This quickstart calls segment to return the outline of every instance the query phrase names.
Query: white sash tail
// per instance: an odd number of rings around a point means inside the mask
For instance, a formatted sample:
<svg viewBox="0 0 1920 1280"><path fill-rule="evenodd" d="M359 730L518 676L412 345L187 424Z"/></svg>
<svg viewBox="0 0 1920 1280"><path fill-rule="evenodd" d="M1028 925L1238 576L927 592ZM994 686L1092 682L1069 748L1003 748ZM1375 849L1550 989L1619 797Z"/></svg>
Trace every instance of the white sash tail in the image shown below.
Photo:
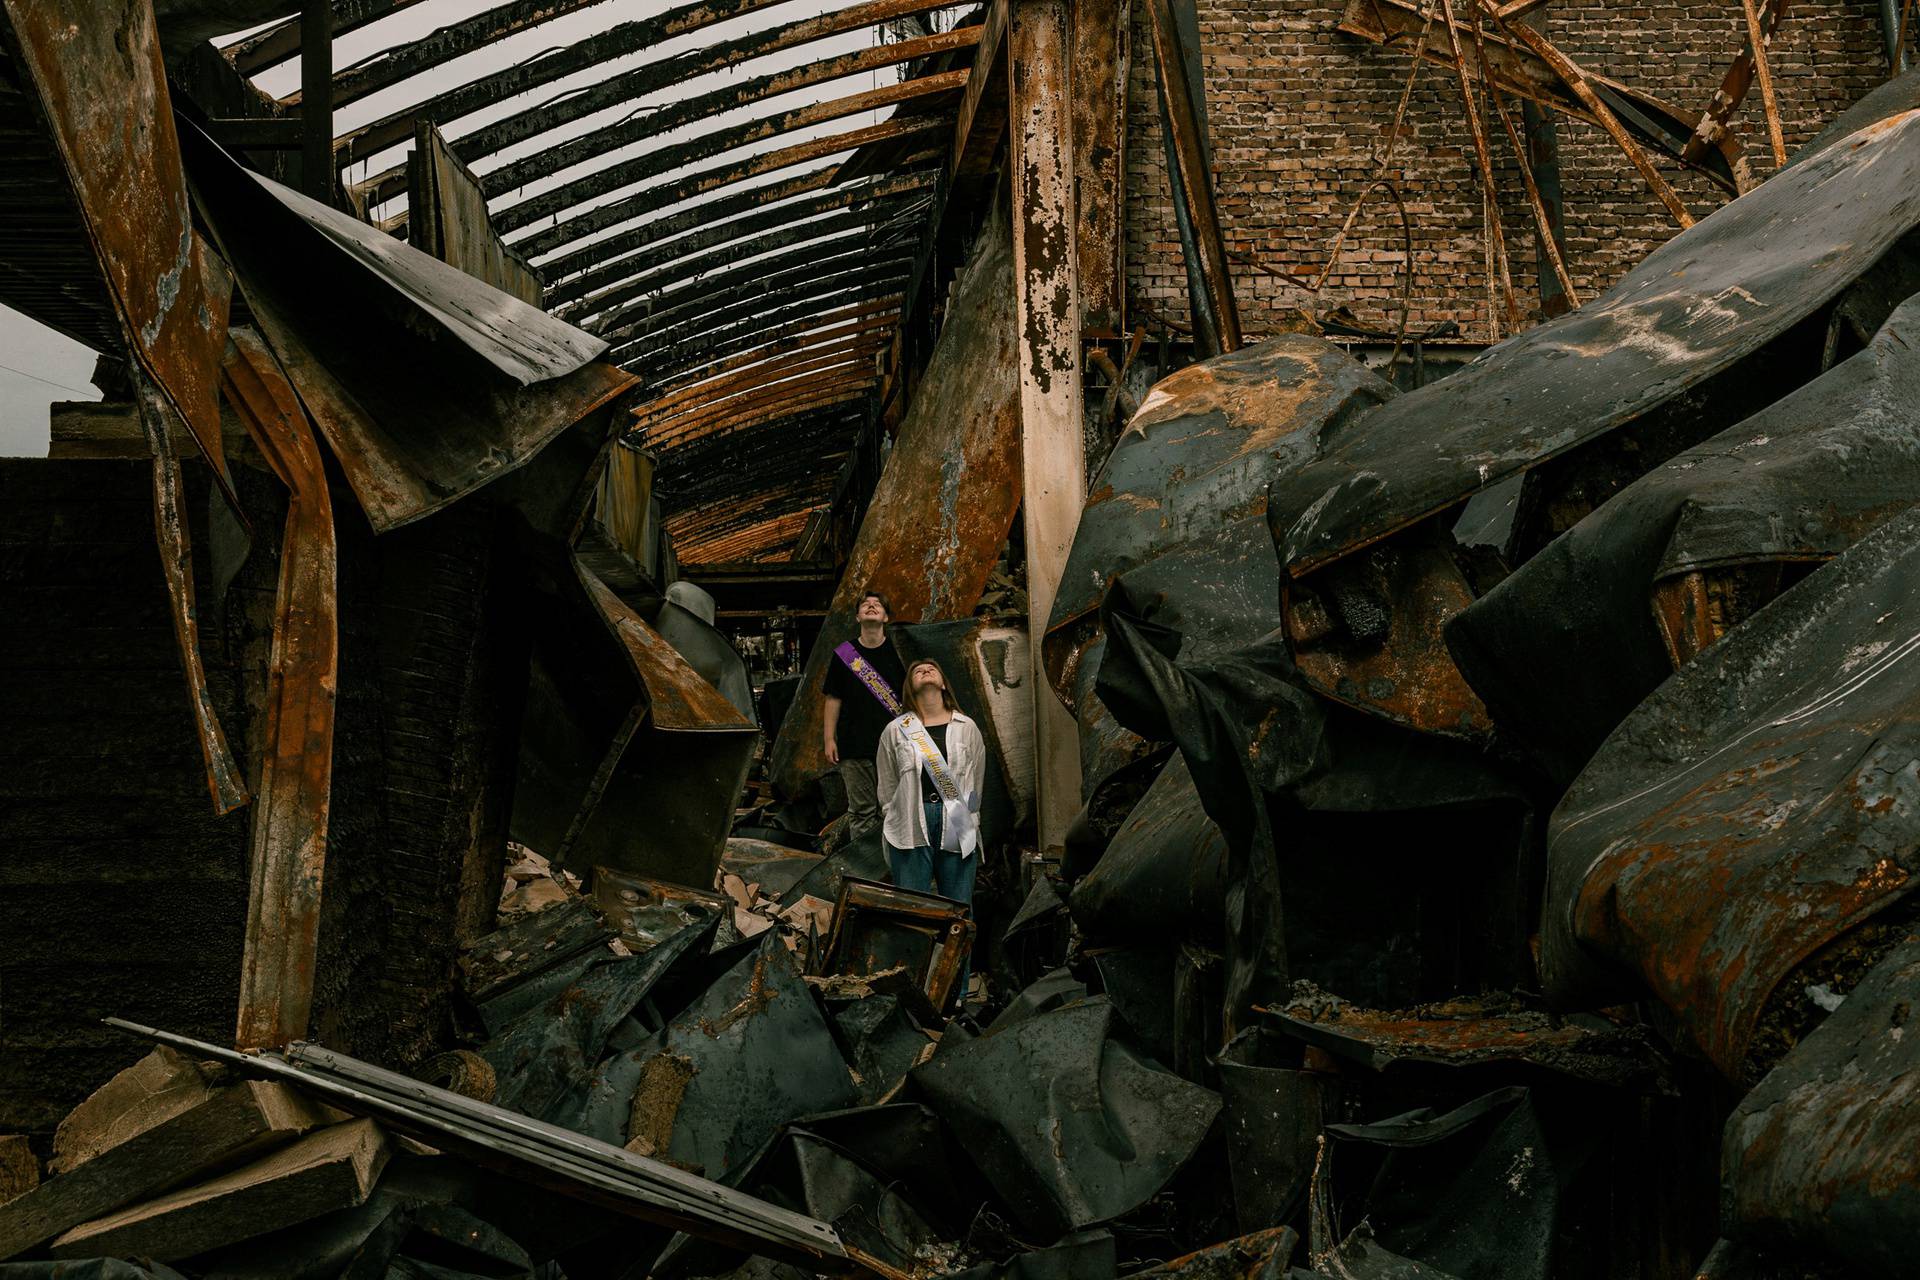
<svg viewBox="0 0 1920 1280"><path fill-rule="evenodd" d="M977 825L971 806L972 797L962 797L958 784L945 759L917 715L909 713L901 726L902 732L917 751L923 768L941 798L943 811L941 849L969 856L975 851L978 841Z"/></svg>

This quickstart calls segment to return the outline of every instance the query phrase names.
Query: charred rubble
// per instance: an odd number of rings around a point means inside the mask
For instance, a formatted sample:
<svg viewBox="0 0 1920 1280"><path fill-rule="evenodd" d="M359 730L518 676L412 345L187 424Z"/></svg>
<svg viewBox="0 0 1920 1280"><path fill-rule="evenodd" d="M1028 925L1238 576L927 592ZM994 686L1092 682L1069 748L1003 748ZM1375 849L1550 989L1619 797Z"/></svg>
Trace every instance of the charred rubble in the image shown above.
<svg viewBox="0 0 1920 1280"><path fill-rule="evenodd" d="M1313 328L1244 345L1208 257L1207 199L1181 208L1200 359L1156 378L1099 458L1053 586L1030 575L1043 525L1020 472L1034 213L1020 187L979 204L911 405L845 465L878 473L843 541L840 578L800 678L767 697L662 538L652 458L626 444L631 418L671 420L605 339L541 309L539 281L488 226L483 186L427 127L406 237L236 158L238 126L180 95L148 0L114 0L92 26L35 0L1 0L6 143L31 160L52 251L8 286L123 354L115 401L68 427L66 458L0 467L5 597L42 609L7 637L6 727L44 807L21 806L11 872L35 1044L9 1046L0 1155L0 1280L882 1276L886 1280L1838 1280L1909 1275L1920 1252L1920 1041L1904 1043L1919 992L1920 642L1920 118L1911 75L1868 98L1766 181L1670 239L1611 289L1407 391ZM851 834L816 734L824 657L868 583L893 594L903 653L939 657L991 748L979 901L966 905L892 886L878 832ZM1171 169L1205 163L1177 61L1159 53ZM1077 755L1077 810L1048 844L1049 743ZM83 896L62 884L68 842L105 862ZM1368 39L1416 15L1397 1L1344 20ZM962 130L945 184L998 153ZM116 726L114 740L74 742L75 707ZM1727 185L1746 179L1724 148L1693 162ZM66 802L69 786L124 799L126 812ZM1004 2L971 35L991 65Z"/></svg>

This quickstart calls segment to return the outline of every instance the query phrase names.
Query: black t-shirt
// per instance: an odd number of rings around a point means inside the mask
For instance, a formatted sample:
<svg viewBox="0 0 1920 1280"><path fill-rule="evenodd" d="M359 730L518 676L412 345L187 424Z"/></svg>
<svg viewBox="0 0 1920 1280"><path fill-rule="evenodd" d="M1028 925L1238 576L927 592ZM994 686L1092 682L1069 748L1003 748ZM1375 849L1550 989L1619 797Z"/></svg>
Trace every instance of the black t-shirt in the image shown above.
<svg viewBox="0 0 1920 1280"><path fill-rule="evenodd" d="M924 725L932 742L943 758L947 759L947 738L948 724ZM933 802L941 799L938 790L923 764L919 772L923 802Z"/></svg>
<svg viewBox="0 0 1920 1280"><path fill-rule="evenodd" d="M882 732L895 716L848 667L837 654L830 653L823 688L826 695L840 699L842 704L836 729L836 743L842 759L860 759L873 762ZM858 654L881 675L896 697L904 704L904 665L889 638L872 650L861 645L856 637L853 642Z"/></svg>

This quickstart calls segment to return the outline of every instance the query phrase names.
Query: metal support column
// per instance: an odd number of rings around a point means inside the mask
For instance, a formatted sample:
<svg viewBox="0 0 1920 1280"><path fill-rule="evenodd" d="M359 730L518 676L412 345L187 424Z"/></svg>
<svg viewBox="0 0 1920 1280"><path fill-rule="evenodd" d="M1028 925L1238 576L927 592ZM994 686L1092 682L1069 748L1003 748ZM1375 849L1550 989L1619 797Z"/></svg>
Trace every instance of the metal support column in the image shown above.
<svg viewBox="0 0 1920 1280"><path fill-rule="evenodd" d="M1567 262L1562 194L1556 121L1551 113L1530 100L1522 100L1521 104L1528 160L1544 208L1553 243L1558 248L1562 262ZM1549 319L1566 313L1573 306L1553 269L1546 245L1538 246L1538 276L1544 316Z"/></svg>
<svg viewBox="0 0 1920 1280"><path fill-rule="evenodd" d="M1070 0L1014 0L1011 44L1011 153L1023 482L1022 513L1026 548L1032 693L1035 719L1036 823L1041 851L1056 857L1081 802L1077 727L1046 679L1039 640L1043 636L1085 499L1079 326L1081 313L1075 222Z"/></svg>
<svg viewBox="0 0 1920 1280"><path fill-rule="evenodd" d="M332 40L333 16L330 4L323 0L311 0L301 14L301 133L302 185L307 195L331 204L334 180L333 153Z"/></svg>

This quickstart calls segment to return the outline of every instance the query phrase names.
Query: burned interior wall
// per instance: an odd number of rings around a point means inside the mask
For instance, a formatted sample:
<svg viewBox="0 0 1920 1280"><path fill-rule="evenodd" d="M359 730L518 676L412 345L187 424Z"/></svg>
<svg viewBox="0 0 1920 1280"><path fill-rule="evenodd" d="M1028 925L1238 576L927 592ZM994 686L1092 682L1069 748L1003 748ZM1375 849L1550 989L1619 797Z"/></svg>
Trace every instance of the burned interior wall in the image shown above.
<svg viewBox="0 0 1920 1280"><path fill-rule="evenodd" d="M0 1126L0 1130L45 1135L72 1105L143 1050L98 1025L109 1014L169 1019L222 1042L230 1037L237 997L247 885L248 812L213 814L155 544L151 465L143 461L0 459L0 716ZM230 729L240 725L241 690L234 655L207 626L202 647L213 702ZM209 486L204 469L189 466L185 474L198 580L210 579Z"/></svg>
<svg viewBox="0 0 1920 1280"><path fill-rule="evenodd" d="M1411 63L1403 46L1380 47L1336 30L1347 0L1313 0L1277 8L1260 0L1197 0L1218 208L1228 249L1279 272L1317 277L1353 201L1373 178ZM1412 225L1416 273L1410 324L1415 331L1452 319L1473 343L1489 340L1478 179L1458 86L1449 69L1426 62L1420 66L1388 176L1396 176ZM1614 77L1686 113L1703 109L1744 40L1742 7L1662 3L1632 6L1557 0L1542 11L1548 38L1585 69ZM1583 299L1603 291L1678 228L1623 155L1597 126L1558 118L1568 268ZM1792 3L1768 45L1789 153L1889 74L1876 6L1844 0ZM1150 324L1139 307L1185 324L1188 287L1171 207L1152 58L1136 57L1129 96L1126 265L1130 313ZM1386 192L1374 192L1322 294L1325 307L1346 303L1364 324L1390 330L1397 321L1403 261L1400 215ZM1489 123L1514 286L1524 312L1537 306L1536 246L1524 186L1499 124ZM1250 337L1277 332L1281 308L1309 306L1312 295L1236 257L1231 264L1243 325ZM1731 121L1758 182L1774 172L1757 85ZM1697 174L1656 158L1659 168L1697 218L1730 198ZM1135 49L1150 49L1145 4L1133 4ZM1518 104L1505 101L1519 128ZM1462 24L1472 9L1455 6Z"/></svg>

